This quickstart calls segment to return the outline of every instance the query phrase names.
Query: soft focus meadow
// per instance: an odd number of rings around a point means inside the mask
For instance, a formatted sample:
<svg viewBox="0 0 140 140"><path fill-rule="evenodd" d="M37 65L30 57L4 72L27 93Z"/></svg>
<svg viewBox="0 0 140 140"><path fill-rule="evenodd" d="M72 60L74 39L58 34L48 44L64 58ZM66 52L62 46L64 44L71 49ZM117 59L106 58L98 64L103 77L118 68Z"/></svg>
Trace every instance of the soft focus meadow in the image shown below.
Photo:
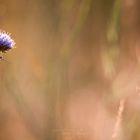
<svg viewBox="0 0 140 140"><path fill-rule="evenodd" d="M16 43L16 48L4 54L4 58L9 62L0 61L0 140L140 140L140 55L140 30L140 9L140 0L58 0L0 0L0 29L9 32Z"/></svg>

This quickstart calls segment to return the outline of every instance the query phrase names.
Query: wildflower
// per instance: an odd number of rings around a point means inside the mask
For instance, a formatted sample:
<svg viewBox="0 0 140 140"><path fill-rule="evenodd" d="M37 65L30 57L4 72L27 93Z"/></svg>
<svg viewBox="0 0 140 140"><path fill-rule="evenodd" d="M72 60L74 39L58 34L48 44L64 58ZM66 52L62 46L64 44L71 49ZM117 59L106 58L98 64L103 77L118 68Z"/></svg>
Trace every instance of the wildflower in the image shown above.
<svg viewBox="0 0 140 140"><path fill-rule="evenodd" d="M0 52L5 53L9 50L13 48L14 48L15 43L13 39L11 38L10 34L9 34L5 32L0 32Z"/></svg>

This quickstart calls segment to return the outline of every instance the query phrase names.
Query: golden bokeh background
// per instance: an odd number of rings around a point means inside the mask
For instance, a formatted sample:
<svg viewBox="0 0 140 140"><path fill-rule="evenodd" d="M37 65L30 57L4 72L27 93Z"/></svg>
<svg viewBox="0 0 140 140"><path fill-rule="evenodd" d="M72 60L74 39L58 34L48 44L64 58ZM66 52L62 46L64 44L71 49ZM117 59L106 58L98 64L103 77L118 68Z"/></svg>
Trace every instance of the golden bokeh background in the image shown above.
<svg viewBox="0 0 140 140"><path fill-rule="evenodd" d="M48 0L0 0L0 29L9 32L16 43L16 48L4 54L4 58L9 62L1 61L0 65L0 140L110 140L114 139L121 140L139 140L140 136L139 132L140 128L140 93L140 86L139 56L140 52L139 47L139 10L140 5L138 0L124 1L116 0Z"/></svg>

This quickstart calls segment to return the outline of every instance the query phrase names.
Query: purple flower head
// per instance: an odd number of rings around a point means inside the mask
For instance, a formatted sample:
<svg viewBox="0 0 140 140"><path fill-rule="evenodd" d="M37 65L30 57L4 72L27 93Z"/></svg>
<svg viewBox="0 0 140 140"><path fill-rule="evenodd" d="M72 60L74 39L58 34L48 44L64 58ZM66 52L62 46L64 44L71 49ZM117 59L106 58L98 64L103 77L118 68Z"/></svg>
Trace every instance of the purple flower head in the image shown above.
<svg viewBox="0 0 140 140"><path fill-rule="evenodd" d="M4 53L13 48L14 48L15 43L14 40L9 36L11 35L5 32L0 32L0 52L4 52Z"/></svg>

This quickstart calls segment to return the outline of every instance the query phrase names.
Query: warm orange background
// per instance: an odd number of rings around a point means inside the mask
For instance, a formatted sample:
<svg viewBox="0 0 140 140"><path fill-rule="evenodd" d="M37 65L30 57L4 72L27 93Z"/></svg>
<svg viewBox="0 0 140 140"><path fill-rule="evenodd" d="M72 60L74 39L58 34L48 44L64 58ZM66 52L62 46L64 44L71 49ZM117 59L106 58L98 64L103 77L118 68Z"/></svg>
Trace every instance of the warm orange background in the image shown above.
<svg viewBox="0 0 140 140"><path fill-rule="evenodd" d="M1 61L0 64L0 140L111 140L114 129L116 123L116 119L120 101L125 100L124 108L117 136L117 140L140 140L140 135L138 134L140 127L140 120L139 116L140 108L140 91L139 48L138 34L139 20L137 17L138 9L138 1L128 2L125 0L122 3L118 0L113 1L109 0L0 0L0 29L11 33L16 43L16 48L6 53L4 57L9 63Z"/></svg>

